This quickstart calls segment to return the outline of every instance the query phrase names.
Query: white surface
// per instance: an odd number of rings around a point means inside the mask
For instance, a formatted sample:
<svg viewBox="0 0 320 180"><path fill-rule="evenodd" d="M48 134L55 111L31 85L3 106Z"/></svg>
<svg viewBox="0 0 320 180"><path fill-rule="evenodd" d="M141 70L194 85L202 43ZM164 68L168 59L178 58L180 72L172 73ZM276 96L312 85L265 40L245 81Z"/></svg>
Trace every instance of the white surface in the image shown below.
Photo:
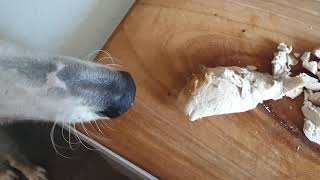
<svg viewBox="0 0 320 180"><path fill-rule="evenodd" d="M94 50L100 49L104 44L114 29L122 19L135 0L29 0L25 1L21 0L0 0L0 38L12 40L26 46L50 52L78 57L84 57Z"/></svg>

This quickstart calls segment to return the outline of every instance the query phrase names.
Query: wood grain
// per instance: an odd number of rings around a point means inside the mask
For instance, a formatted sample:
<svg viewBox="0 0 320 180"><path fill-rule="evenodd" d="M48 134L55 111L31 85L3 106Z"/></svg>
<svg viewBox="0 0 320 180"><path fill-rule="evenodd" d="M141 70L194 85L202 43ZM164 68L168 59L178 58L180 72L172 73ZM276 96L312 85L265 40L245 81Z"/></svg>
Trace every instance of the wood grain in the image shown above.
<svg viewBox="0 0 320 180"><path fill-rule="evenodd" d="M286 0L282 1L270 0L266 1L248 0L227 1L223 0L139 0L104 48L120 61L134 77L137 85L137 97L134 107L120 119L99 122L100 132L94 123L85 126L90 132L91 137L155 175L163 179L302 179L319 179L320 169L320 150L318 146L307 141L302 132L303 118L300 109L303 97L293 100L285 98L276 102L270 101L249 112L211 117L195 122L189 122L176 106L176 97L177 93L200 64L212 67L235 65L239 66L254 65L262 72L271 72L270 62L278 42L285 42L294 46L294 52L301 52L318 46L320 41L320 3L316 1ZM104 59L103 63L107 64L111 62ZM268 112L265 107L273 112Z"/></svg>

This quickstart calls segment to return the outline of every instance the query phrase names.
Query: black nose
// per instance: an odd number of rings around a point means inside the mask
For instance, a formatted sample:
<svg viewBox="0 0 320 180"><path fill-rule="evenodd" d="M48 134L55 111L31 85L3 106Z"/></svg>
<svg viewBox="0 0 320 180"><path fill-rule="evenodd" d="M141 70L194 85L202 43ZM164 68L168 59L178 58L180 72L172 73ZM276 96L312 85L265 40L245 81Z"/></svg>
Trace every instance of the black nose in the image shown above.
<svg viewBox="0 0 320 180"><path fill-rule="evenodd" d="M124 71L120 71L116 77L115 80L115 84L113 91L109 100L110 104L108 104L105 110L99 112L100 115L106 117L110 118L114 118L118 117L129 110L132 106L133 105L136 93L136 88L135 83L132 77L129 73Z"/></svg>

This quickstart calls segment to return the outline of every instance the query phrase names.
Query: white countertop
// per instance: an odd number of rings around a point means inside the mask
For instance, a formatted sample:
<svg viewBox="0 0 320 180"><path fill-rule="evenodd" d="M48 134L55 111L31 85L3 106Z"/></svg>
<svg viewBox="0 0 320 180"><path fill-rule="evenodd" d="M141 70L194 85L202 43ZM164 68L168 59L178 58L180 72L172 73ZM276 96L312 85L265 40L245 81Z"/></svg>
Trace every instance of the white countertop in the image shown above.
<svg viewBox="0 0 320 180"><path fill-rule="evenodd" d="M78 57L84 57L94 50L100 49L104 44L115 28L119 23L135 0L54 0L30 0L26 1L16 0L9 1L0 1L0 38L12 40L26 46L50 52Z"/></svg>

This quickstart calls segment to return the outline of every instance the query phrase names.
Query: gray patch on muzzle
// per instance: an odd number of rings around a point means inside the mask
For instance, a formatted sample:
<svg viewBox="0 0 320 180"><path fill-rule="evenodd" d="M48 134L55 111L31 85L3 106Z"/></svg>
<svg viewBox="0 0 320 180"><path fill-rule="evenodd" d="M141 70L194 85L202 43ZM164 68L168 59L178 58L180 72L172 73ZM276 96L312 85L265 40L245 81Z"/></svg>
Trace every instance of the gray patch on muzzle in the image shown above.
<svg viewBox="0 0 320 180"><path fill-rule="evenodd" d="M9 60L0 60L0 67L5 70L15 70L25 78L30 84L40 86L45 84L47 80L47 75L51 72L53 72L57 70L57 66L54 62L54 58L52 58L52 61L35 61L34 59L26 57L20 58L13 57Z"/></svg>

